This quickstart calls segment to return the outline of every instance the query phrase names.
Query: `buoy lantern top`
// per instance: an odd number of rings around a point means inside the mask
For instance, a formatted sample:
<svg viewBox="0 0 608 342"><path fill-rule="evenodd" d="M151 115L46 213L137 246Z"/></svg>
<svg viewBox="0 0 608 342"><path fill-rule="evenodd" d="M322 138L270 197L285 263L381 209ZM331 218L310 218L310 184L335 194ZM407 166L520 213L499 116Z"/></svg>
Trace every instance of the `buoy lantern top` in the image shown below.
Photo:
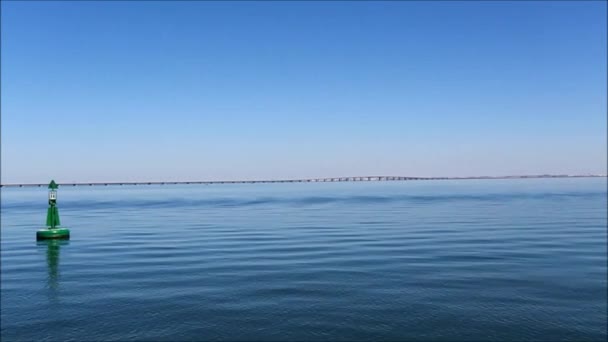
<svg viewBox="0 0 608 342"><path fill-rule="evenodd" d="M51 189L57 189L58 187L58 185L54 182L56 181L52 180L49 185L48 188Z"/></svg>

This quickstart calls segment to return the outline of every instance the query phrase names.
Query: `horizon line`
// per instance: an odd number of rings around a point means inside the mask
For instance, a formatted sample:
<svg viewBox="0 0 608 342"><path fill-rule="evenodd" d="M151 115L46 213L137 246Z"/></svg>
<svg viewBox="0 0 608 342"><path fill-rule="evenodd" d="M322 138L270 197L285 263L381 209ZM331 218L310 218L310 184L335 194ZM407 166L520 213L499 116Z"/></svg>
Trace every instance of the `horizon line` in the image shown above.
<svg viewBox="0 0 608 342"><path fill-rule="evenodd" d="M494 176L432 177L400 176L362 176L311 178L291 179L244 180L188 181L149 181L123 182L119 181L105 182L88 182L56 183L60 186L99 186L122 185L168 185L191 184L213 185L214 184L245 184L268 183L307 183L340 182L385 181L400 181L423 180L462 180L485 179L513 179L536 178L576 178L599 177L608 177L608 174L577 174L573 175L563 174L542 174L538 175L516 175ZM39 187L49 185L45 183L7 183L5 184L0 184L0 187Z"/></svg>

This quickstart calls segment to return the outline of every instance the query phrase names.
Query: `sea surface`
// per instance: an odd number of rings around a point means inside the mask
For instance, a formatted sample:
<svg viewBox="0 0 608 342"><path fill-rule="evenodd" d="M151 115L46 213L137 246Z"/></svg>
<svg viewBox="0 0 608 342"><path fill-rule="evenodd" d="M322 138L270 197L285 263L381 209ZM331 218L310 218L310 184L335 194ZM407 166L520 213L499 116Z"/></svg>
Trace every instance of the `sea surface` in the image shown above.
<svg viewBox="0 0 608 342"><path fill-rule="evenodd" d="M607 335L607 178L579 178L575 179L539 179L276 184L59 187L58 204L62 224L72 230L70 241L35 242L35 232L44 226L47 206L47 188L1 188L1 341L126 341L276 340L311 341L344 340L606 341Z"/></svg>

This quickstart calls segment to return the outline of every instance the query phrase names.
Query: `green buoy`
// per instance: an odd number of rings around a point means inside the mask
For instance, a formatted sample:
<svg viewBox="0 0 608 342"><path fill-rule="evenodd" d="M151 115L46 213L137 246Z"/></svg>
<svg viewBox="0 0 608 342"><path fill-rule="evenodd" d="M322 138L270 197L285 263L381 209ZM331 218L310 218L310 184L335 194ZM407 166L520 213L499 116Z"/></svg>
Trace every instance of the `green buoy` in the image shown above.
<svg viewBox="0 0 608 342"><path fill-rule="evenodd" d="M70 232L68 228L60 227L60 221L58 209L56 205L57 195L57 190L58 186L53 179L49 185L49 207L47 211L46 229L38 230L36 236L37 240L52 239L69 239Z"/></svg>

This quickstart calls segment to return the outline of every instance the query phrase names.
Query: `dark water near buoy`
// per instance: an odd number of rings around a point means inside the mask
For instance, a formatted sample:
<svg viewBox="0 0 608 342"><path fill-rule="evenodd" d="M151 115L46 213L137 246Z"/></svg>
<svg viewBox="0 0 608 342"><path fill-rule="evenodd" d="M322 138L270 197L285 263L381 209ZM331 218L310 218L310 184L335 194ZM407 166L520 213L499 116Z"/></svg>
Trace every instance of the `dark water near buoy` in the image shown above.
<svg viewBox="0 0 608 342"><path fill-rule="evenodd" d="M45 222L47 190L43 188L2 188L1 243L1 341L218 340L472 340L492 341L555 340L601 341L607 338L607 186L605 178L567 179L435 181L303 184L89 187L60 187L58 198L62 224L73 230L70 242L35 242L35 233Z"/></svg>

